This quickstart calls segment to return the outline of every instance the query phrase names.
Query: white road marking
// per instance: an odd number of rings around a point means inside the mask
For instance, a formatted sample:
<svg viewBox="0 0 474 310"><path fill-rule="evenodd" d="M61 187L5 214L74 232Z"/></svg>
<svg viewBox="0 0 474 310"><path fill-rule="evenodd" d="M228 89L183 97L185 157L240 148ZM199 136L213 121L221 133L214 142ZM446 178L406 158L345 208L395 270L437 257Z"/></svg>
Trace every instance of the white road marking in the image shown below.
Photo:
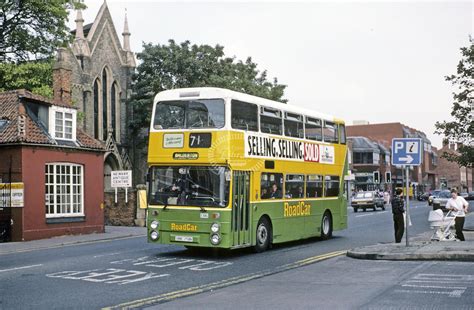
<svg viewBox="0 0 474 310"><path fill-rule="evenodd" d="M7 269L0 270L0 272L5 272L18 270L32 268L42 266L42 264L36 264L38 265L33 265L18 267Z"/></svg>
<svg viewBox="0 0 474 310"><path fill-rule="evenodd" d="M412 278L414 279L427 280L435 280L439 281L452 280L473 281L474 281L474 275L467 275L463 274L459 275L443 274L419 274Z"/></svg>
<svg viewBox="0 0 474 310"><path fill-rule="evenodd" d="M434 283L438 283L440 282L439 278L438 280L432 279L434 280L409 280L405 282L409 283L407 282L411 282L418 283L416 282L427 283L431 283L436 282ZM452 280L442 279L443 282L452 282L452 284L457 283L470 282L472 281L462 280Z"/></svg>
<svg viewBox="0 0 474 310"><path fill-rule="evenodd" d="M404 287L408 287L425 288L432 288L449 289L454 289L465 290L468 288L466 287L447 286L443 286L429 285L424 285L406 284L401 285Z"/></svg>
<svg viewBox="0 0 474 310"><path fill-rule="evenodd" d="M455 297L459 298L464 292L464 290L454 290L450 292L442 291L433 291L415 290L395 290L395 292L407 294L438 294L447 295L450 297Z"/></svg>
<svg viewBox="0 0 474 310"><path fill-rule="evenodd" d="M357 215L354 217L361 217L374 215L374 213L368 213L370 214Z"/></svg>
<svg viewBox="0 0 474 310"><path fill-rule="evenodd" d="M101 257L110 256L114 255L121 254L121 252L113 252L115 253L110 253L106 254L98 255L93 256L93 258L97 258Z"/></svg>
<svg viewBox="0 0 474 310"><path fill-rule="evenodd" d="M121 285L138 282L170 276L170 274L157 274L152 272L148 272L132 270L118 269L111 268L103 270L98 269L82 271L64 271L45 275L50 278L57 278L73 280L79 280L98 283L116 284Z"/></svg>
<svg viewBox="0 0 474 310"><path fill-rule="evenodd" d="M469 275L463 274L459 275L451 274L434 274L418 274L405 281L400 286L408 289L406 290L402 289L394 290L399 293L410 294L441 294L450 297L460 298L472 283L474 279L474 275Z"/></svg>
<svg viewBox="0 0 474 310"><path fill-rule="evenodd" d="M202 260L179 258L171 257L167 258L161 257L144 256L144 257L125 259L109 262L112 264L121 265L126 264L130 264L134 266L143 266L160 268L181 265L185 266L179 266L179 269L186 269L194 271L205 271L224 267L234 264L231 262L222 262L206 260ZM201 266L205 266L204 268Z"/></svg>

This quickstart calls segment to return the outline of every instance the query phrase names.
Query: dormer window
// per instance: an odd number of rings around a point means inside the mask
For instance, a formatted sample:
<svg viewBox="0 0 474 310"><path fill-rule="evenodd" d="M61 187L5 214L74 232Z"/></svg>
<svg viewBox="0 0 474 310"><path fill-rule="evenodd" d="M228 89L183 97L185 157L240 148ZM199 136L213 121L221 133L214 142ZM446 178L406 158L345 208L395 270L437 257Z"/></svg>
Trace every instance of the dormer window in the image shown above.
<svg viewBox="0 0 474 310"><path fill-rule="evenodd" d="M56 111L58 112L55 112L55 137L59 139L72 139L72 113L68 113L60 112Z"/></svg>
<svg viewBox="0 0 474 310"><path fill-rule="evenodd" d="M76 141L76 110L55 106L50 107L50 134L53 138L61 140L69 140Z"/></svg>

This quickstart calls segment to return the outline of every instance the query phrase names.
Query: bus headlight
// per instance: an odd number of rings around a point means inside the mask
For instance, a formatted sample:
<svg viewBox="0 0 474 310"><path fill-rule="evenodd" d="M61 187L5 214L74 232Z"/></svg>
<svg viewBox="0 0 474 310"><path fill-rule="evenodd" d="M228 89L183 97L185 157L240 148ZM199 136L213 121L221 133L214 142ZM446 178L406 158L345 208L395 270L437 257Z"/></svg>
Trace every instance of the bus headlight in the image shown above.
<svg viewBox="0 0 474 310"><path fill-rule="evenodd" d="M159 237L159 233L156 231L152 231L150 234L150 238L153 240L157 240Z"/></svg>
<svg viewBox="0 0 474 310"><path fill-rule="evenodd" d="M155 220L153 220L150 224L151 229L157 229L159 225L159 221Z"/></svg>
<svg viewBox="0 0 474 310"><path fill-rule="evenodd" d="M212 233L215 233L219 232L220 229L220 225L217 223L213 223L210 228Z"/></svg>
<svg viewBox="0 0 474 310"><path fill-rule="evenodd" d="M213 234L210 236L210 240L211 244L216 245L217 245L221 242L221 238L219 234Z"/></svg>

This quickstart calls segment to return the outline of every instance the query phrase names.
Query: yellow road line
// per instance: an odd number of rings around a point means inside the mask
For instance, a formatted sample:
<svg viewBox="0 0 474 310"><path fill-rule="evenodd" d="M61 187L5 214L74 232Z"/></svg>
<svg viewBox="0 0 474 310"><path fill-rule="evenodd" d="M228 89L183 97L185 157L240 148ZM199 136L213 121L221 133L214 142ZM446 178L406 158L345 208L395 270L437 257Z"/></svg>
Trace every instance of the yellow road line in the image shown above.
<svg viewBox="0 0 474 310"><path fill-rule="evenodd" d="M159 295L132 301L113 306L103 308L103 310L122 309L132 309L154 304L170 301L175 299L193 295L216 289L223 288L228 286L245 282L266 276L301 267L314 263L336 257L347 253L346 249L343 251L339 251L333 252L311 257L292 263L280 266L271 270L264 271L242 276L238 276L215 282L198 286L161 294Z"/></svg>

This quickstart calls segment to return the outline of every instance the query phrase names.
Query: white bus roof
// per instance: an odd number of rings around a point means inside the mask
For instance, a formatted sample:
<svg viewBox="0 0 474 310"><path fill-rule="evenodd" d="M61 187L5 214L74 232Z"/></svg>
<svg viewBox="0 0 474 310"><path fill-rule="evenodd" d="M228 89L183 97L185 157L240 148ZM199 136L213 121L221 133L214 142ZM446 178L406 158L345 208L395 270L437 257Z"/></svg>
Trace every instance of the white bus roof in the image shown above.
<svg viewBox="0 0 474 310"><path fill-rule="evenodd" d="M226 98L230 98L246 102L258 104L258 105L282 110L286 112L294 113L316 118L319 118L332 121L342 121L330 115L299 107L290 104L286 104L279 102L255 96L221 88L209 87L199 87L197 88L181 88L163 91L157 94L154 99L154 104L160 101L162 101L192 99L205 99Z"/></svg>

